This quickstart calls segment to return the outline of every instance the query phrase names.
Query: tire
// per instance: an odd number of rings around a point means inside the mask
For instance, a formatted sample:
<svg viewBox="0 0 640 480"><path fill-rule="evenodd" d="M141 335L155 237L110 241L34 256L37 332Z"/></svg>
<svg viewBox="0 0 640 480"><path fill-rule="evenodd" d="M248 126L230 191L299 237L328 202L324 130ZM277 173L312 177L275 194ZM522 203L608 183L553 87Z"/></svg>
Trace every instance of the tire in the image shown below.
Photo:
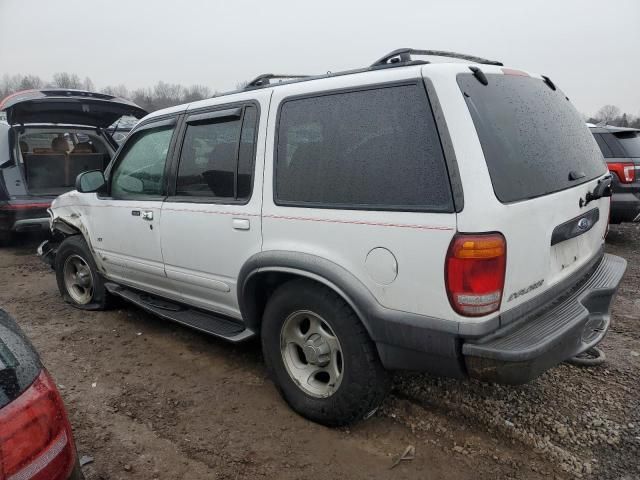
<svg viewBox="0 0 640 480"><path fill-rule="evenodd" d="M61 243L57 251L54 264L59 291L66 302L77 308L85 310L104 310L108 308L111 298L104 285L104 281L97 269L93 256L84 239L81 235L75 235L67 238ZM65 278L66 272L70 273L79 265L82 265L82 269L76 268L76 278L80 277L82 282L78 281L78 288L69 287L70 280ZM85 286L81 288L80 283ZM85 293L81 294L84 289Z"/></svg>
<svg viewBox="0 0 640 480"><path fill-rule="evenodd" d="M374 344L363 325L352 309L334 292L309 280L292 280L278 287L269 299L264 312L261 330L262 348L269 374L285 400L295 412L315 422L331 427L347 425L372 415L382 402L388 391L391 377L381 364ZM308 372L315 369L318 373L307 377ZM297 342L307 345L306 350L299 346ZM309 343L318 346L316 351ZM321 365L330 358L328 365ZM328 347L332 353L325 353ZM333 376L324 370L333 372Z"/></svg>

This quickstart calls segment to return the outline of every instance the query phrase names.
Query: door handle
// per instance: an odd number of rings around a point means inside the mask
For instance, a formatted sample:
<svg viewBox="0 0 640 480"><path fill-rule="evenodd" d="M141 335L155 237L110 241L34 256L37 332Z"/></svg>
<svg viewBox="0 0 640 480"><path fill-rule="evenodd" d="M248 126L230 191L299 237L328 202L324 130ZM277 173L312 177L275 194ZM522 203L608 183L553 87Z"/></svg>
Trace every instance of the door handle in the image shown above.
<svg viewBox="0 0 640 480"><path fill-rule="evenodd" d="M142 219L149 221L153 220L153 211L143 211L142 214Z"/></svg>
<svg viewBox="0 0 640 480"><path fill-rule="evenodd" d="M232 221L232 225L234 229L239 230L249 230L250 228L250 223L249 219L239 218L233 218Z"/></svg>

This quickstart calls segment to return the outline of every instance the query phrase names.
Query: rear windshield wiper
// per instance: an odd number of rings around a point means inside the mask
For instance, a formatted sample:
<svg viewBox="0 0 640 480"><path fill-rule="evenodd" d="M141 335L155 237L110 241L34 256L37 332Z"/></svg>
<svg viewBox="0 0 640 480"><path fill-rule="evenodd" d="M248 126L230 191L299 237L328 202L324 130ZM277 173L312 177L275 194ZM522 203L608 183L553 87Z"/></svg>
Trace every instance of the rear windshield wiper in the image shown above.
<svg viewBox="0 0 640 480"><path fill-rule="evenodd" d="M608 175L599 180L597 185L592 192L587 193L584 199L581 198L579 202L579 206L583 207L592 201L605 197L611 197L612 193L611 188L612 177L609 173Z"/></svg>
<svg viewBox="0 0 640 480"><path fill-rule="evenodd" d="M573 170L569 173L568 177L569 181L575 181L585 177L587 175L582 171L577 171Z"/></svg>

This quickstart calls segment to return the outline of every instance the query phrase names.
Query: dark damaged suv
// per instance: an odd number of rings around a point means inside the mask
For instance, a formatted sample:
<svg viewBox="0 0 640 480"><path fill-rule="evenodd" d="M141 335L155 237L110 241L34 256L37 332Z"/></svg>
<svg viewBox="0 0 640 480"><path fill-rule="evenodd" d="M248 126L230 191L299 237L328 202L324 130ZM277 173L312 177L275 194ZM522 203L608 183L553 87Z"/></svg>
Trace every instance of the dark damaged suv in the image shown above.
<svg viewBox="0 0 640 480"><path fill-rule="evenodd" d="M612 176L611 223L632 222L640 221L640 130L636 129L610 126L590 126L590 129L596 140L604 156Z"/></svg>
<svg viewBox="0 0 640 480"><path fill-rule="evenodd" d="M76 176L86 170L104 169L117 149L119 144L112 138L109 126L125 115L141 118L147 112L128 100L108 95L84 91L63 89L47 89L22 91L9 96L0 102L0 109L6 116L6 122L0 122L0 243L6 242L13 232L18 232L48 229L48 216L46 211L55 197L74 188Z"/></svg>

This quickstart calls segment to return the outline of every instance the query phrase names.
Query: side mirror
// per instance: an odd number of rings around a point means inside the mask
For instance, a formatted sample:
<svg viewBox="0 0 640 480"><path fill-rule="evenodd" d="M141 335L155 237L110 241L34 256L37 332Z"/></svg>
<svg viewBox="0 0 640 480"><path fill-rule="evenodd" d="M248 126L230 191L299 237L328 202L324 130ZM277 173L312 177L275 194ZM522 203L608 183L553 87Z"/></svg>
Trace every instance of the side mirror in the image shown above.
<svg viewBox="0 0 640 480"><path fill-rule="evenodd" d="M103 172L100 170L91 170L79 174L76 179L76 189L78 192L85 193L96 192L103 188L107 184Z"/></svg>

